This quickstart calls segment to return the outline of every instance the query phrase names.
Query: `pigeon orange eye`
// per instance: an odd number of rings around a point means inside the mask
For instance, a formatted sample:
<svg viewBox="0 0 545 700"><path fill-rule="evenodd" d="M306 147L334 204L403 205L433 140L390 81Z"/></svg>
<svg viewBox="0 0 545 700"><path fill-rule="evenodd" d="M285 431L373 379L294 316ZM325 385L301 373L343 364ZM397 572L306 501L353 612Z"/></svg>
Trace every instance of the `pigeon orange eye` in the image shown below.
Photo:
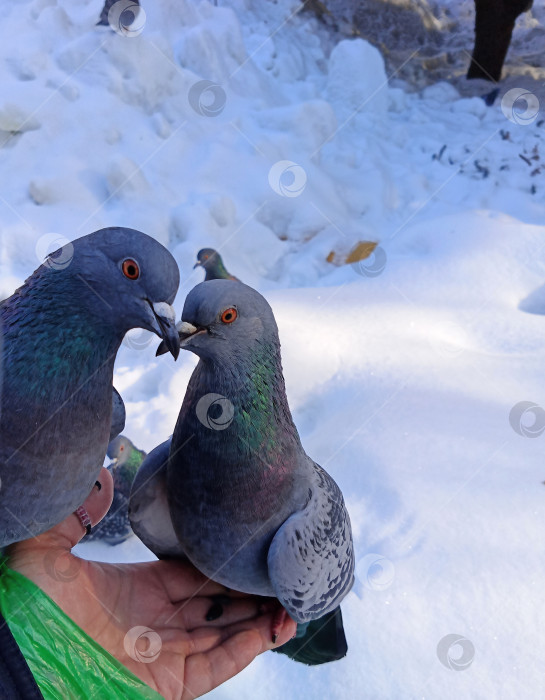
<svg viewBox="0 0 545 700"><path fill-rule="evenodd" d="M206 260L210 257L208 255L204 255L203 258L205 260Z"/></svg>
<svg viewBox="0 0 545 700"><path fill-rule="evenodd" d="M235 308L229 308L222 313L221 317L221 321L224 323L229 324L235 321L237 317L237 312Z"/></svg>
<svg viewBox="0 0 545 700"><path fill-rule="evenodd" d="M124 274L128 279L133 280L138 279L140 275L140 271L138 263L132 259L125 259L122 264L122 270Z"/></svg>

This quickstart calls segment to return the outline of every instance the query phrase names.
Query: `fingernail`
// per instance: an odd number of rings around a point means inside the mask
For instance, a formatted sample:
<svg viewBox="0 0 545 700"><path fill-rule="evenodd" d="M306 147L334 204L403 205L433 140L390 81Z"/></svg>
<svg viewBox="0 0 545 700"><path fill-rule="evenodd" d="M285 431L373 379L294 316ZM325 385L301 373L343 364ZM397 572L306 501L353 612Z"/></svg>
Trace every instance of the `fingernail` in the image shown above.
<svg viewBox="0 0 545 700"><path fill-rule="evenodd" d="M96 480L98 481L95 481L95 486L97 487L98 491L101 491L102 486L100 482L100 481Z"/></svg>
<svg viewBox="0 0 545 700"><path fill-rule="evenodd" d="M215 601L209 609L205 617L206 621L212 621L218 619L223 613L223 607L221 603Z"/></svg>
<svg viewBox="0 0 545 700"><path fill-rule="evenodd" d="M91 521L89 515L83 505L75 509L74 513L80 522L82 526L85 530L87 535L89 535L91 531Z"/></svg>

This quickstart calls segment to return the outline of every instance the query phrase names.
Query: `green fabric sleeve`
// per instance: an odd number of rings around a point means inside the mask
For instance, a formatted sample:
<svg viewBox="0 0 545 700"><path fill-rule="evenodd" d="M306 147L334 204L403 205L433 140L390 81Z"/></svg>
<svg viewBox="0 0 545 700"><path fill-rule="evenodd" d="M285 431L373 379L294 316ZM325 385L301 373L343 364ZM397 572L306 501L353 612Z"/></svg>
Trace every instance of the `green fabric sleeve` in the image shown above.
<svg viewBox="0 0 545 700"><path fill-rule="evenodd" d="M159 700L163 697L144 683L78 627L46 593L24 576L8 568L4 559L0 564L0 609L36 680L45 700L80 700L84 699L109 700L125 699L130 700Z"/></svg>

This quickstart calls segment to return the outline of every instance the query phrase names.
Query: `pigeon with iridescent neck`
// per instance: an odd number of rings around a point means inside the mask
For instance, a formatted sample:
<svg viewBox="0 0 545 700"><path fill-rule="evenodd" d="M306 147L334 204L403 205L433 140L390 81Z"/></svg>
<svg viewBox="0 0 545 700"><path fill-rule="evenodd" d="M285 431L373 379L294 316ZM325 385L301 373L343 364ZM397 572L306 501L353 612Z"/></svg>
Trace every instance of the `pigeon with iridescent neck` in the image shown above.
<svg viewBox="0 0 545 700"><path fill-rule="evenodd" d="M204 248L199 251L197 255L197 261L194 266L194 268L201 266L205 271L205 281L209 281L215 279L225 279L237 281L237 278L230 274L227 270L220 255L216 250L209 248Z"/></svg>
<svg viewBox="0 0 545 700"><path fill-rule="evenodd" d="M15 293L0 303L0 325L2 336L2 380L0 427L0 546L37 535L61 521L82 504L94 485L103 463L111 432L113 404L120 402L111 385L116 354L126 332L135 327L147 329L164 338L168 348L176 358L179 350L179 336L175 326L172 304L179 284L178 266L169 251L151 237L136 230L115 227L101 230L75 240L49 256ZM120 406L114 421L119 428L123 412Z"/></svg>
<svg viewBox="0 0 545 700"><path fill-rule="evenodd" d="M341 658L347 651L339 605L353 585L354 558L350 522L341 491L330 475L305 454L288 406L281 363L279 336L271 307L259 293L240 282L215 280L198 284L187 296L180 324L181 347L198 355L199 363L191 376L172 439L151 452L134 481L129 513L135 532L158 556L186 556L202 573L226 586L247 593L277 598L281 605L277 622L286 612L301 625L299 641L294 639L291 656L310 665ZM322 627L324 649L305 656L304 647Z"/></svg>
<svg viewBox="0 0 545 700"><path fill-rule="evenodd" d="M111 461L107 468L112 472L114 488L113 500L109 510L97 526L93 527L91 533L84 538L83 542L101 540L112 546L122 543L133 534L128 517L128 507L131 488L136 474L146 455L144 451L138 449L129 438L123 435L119 435L108 444L107 455Z"/></svg>

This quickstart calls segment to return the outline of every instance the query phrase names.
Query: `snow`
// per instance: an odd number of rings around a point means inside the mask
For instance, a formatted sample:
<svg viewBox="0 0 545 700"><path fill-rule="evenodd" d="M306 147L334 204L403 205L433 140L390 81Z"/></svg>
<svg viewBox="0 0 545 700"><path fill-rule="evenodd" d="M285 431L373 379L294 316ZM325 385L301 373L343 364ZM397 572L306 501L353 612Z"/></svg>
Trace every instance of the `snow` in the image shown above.
<svg viewBox="0 0 545 700"><path fill-rule="evenodd" d="M179 315L185 295L203 276L192 267L201 246L220 248L229 271L261 291L271 303L279 324L288 396L306 451L335 477L344 492L353 523L359 581L342 606L350 653L340 662L311 670L276 654L264 654L244 672L210 694L215 698L508 698L540 696L543 614L545 478L542 414L523 402L545 406L543 375L545 328L544 124L542 108L523 124L518 118L525 105L502 112L503 87L494 107L442 80L417 90L397 76L388 83L381 53L361 39L340 39L290 0L263 3L235 0L228 6L184 0L145 3L145 27L133 38L93 28L101 9L101 0L23 0L5 4L0 33L4 49L0 69L1 295L10 295L58 240L70 240L107 225L133 226L154 236L174 253L183 279L175 307ZM171 435L195 357L155 358L156 337L136 330L125 339L117 358L115 382L127 405L126 434L147 451ZM133 538L115 548L99 543L78 546L80 555L117 562L152 558L143 545ZM340 264L361 241L378 241L379 247L370 258L347 266ZM531 65L519 84L543 101Z"/></svg>

